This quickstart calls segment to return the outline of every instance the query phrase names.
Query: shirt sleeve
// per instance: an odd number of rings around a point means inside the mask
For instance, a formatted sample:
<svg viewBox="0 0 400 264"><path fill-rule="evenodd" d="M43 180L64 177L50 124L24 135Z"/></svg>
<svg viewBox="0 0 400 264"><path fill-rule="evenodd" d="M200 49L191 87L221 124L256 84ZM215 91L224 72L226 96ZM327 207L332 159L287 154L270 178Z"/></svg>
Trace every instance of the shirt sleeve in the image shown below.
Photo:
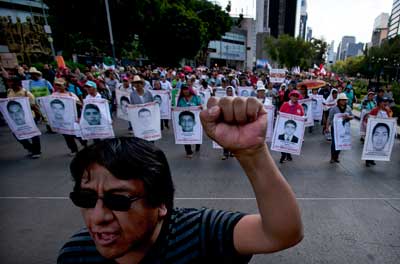
<svg viewBox="0 0 400 264"><path fill-rule="evenodd" d="M251 260L251 255L247 256L241 256L236 250L234 246L233 233L236 225L245 215L241 213L236 213L218 210L205 209L202 215L201 220L200 236L201 246L203 256L207 256L207 259L214 263L247 263Z"/></svg>

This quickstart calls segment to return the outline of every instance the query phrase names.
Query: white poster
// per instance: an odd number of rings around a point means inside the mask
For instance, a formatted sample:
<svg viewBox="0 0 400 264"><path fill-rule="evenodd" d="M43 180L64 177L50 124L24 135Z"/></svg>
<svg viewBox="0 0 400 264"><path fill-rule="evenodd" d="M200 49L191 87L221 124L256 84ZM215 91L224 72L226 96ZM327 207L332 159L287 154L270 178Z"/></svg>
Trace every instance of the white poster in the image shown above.
<svg viewBox="0 0 400 264"><path fill-rule="evenodd" d="M213 149L222 149L224 148L217 143L218 142L213 141L212 140L212 145Z"/></svg>
<svg viewBox="0 0 400 264"><path fill-rule="evenodd" d="M76 101L73 97L67 96L51 96L40 97L40 103L44 109L49 124L53 131L59 133L59 134L76 135L74 123L77 121L77 114Z"/></svg>
<svg viewBox="0 0 400 264"><path fill-rule="evenodd" d="M119 89L116 89L115 92L116 92L117 112L117 117L124 120L129 121L128 112L128 106L130 103L130 92Z"/></svg>
<svg viewBox="0 0 400 264"><path fill-rule="evenodd" d="M82 136L83 139L98 139L109 138L114 137L114 134L108 101L105 99L85 99L80 120L80 124Z"/></svg>
<svg viewBox="0 0 400 264"><path fill-rule="evenodd" d="M284 69L271 69L270 72L270 82L273 83L283 83L286 77L286 70Z"/></svg>
<svg viewBox="0 0 400 264"><path fill-rule="evenodd" d="M241 86L239 87L238 88L238 94L236 95L243 97L248 97L252 96L255 91L253 88L254 87L248 86Z"/></svg>
<svg viewBox="0 0 400 264"><path fill-rule="evenodd" d="M371 160L386 161L390 161L392 151L395 140L397 120L396 118L390 118L386 119L382 118L377 118L369 117L368 119L366 137L363 150L362 156L362 160Z"/></svg>
<svg viewBox="0 0 400 264"><path fill-rule="evenodd" d="M150 103L133 105L129 105L128 109L129 119L132 124L132 126L135 137L141 138L149 141L153 141L161 139L161 133L160 110L158 102L152 102Z"/></svg>
<svg viewBox="0 0 400 264"><path fill-rule="evenodd" d="M218 87L215 91L215 97L220 98L225 97L227 96L226 91L226 90L221 87Z"/></svg>
<svg viewBox="0 0 400 264"><path fill-rule="evenodd" d="M156 102L159 106L160 111L160 115L161 119L163 119L167 120L171 119L171 99L170 92L166 90L149 90L152 94L154 102Z"/></svg>
<svg viewBox="0 0 400 264"><path fill-rule="evenodd" d="M207 105L208 101L209 100L211 96L211 92L208 90L202 90L201 92L201 89L198 93L199 98L200 96L201 103L203 107L203 109L207 109Z"/></svg>
<svg viewBox="0 0 400 264"><path fill-rule="evenodd" d="M370 111L366 109L364 109L361 111L360 118L360 136L364 136L366 135L367 123Z"/></svg>
<svg viewBox="0 0 400 264"><path fill-rule="evenodd" d="M175 143L178 144L202 144L203 133L203 129L201 124L200 117L201 107L176 107L172 109L173 129L174 127Z"/></svg>
<svg viewBox="0 0 400 264"><path fill-rule="evenodd" d="M349 120L345 120L344 117L348 114L346 114L339 113L334 115L334 120L333 118L334 125L334 129L335 149L338 150L350 150L352 145L351 142L351 133L350 122Z"/></svg>
<svg viewBox="0 0 400 264"><path fill-rule="evenodd" d="M314 120L312 110L312 99L305 99L297 101L302 105L302 106L304 110L304 116L306 120L305 123L305 127L315 126L314 125Z"/></svg>
<svg viewBox="0 0 400 264"><path fill-rule="evenodd" d="M271 105L264 105L264 109L266 110L267 114L267 125L266 138L266 142L272 142L274 127L275 109L275 107Z"/></svg>
<svg viewBox="0 0 400 264"><path fill-rule="evenodd" d="M304 136L305 124L305 118L301 116L293 115L285 113L279 113L276 121L276 125L274 130L272 143L271 150L288 153L296 155L300 155L301 150Z"/></svg>
<svg viewBox="0 0 400 264"><path fill-rule="evenodd" d="M316 121L320 121L322 120L323 112L323 100L324 100L322 95L311 95L312 104L311 104L313 119Z"/></svg>
<svg viewBox="0 0 400 264"><path fill-rule="evenodd" d="M28 139L41 134L34 121L28 97L15 97L11 98L0 99L0 110L9 127L13 133L19 140Z"/></svg>

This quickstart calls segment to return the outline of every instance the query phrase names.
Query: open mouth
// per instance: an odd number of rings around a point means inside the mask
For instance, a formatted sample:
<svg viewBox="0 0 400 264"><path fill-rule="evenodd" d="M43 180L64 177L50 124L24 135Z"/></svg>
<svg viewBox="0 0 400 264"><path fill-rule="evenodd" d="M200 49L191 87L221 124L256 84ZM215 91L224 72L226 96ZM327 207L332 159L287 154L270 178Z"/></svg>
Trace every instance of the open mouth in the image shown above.
<svg viewBox="0 0 400 264"><path fill-rule="evenodd" d="M95 241L95 243L101 246L109 246L113 244L119 238L119 234L118 233L104 232L96 232L92 234Z"/></svg>

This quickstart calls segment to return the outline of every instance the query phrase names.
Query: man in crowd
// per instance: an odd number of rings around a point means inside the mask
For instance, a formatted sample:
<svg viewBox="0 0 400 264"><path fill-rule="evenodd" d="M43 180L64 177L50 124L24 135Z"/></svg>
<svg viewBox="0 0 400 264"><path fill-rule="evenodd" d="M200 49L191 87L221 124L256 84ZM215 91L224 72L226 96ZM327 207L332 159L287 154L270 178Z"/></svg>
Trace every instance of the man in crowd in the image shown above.
<svg viewBox="0 0 400 264"><path fill-rule="evenodd" d="M302 238L302 227L299 209L293 192L275 164L265 143L266 113L261 103L255 98L235 98L211 98L207 109L200 114L205 132L216 142L234 153L252 185L258 203L258 214L251 215L208 209L173 209L174 188L168 164L164 153L149 142L134 138L109 139L89 147L80 152L72 162L70 167L75 185L70 197L74 204L80 208L87 228L77 233L61 249L57 263L236 263L248 263L252 255L279 251L297 244Z"/></svg>

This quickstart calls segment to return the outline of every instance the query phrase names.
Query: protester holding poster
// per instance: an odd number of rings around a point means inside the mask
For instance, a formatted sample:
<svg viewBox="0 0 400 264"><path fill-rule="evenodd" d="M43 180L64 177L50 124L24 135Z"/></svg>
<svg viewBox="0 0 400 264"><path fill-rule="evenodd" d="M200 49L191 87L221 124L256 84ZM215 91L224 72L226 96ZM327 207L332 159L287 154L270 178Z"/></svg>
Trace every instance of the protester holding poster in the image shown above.
<svg viewBox="0 0 400 264"><path fill-rule="evenodd" d="M305 117L305 127L312 127L314 124L314 120L312 112L312 99L308 98L309 99L305 99L299 100L299 104L303 107L304 113L303 117Z"/></svg>
<svg viewBox="0 0 400 264"><path fill-rule="evenodd" d="M363 142L364 142L366 133L367 126L367 122L369 115L370 111L376 107L376 103L374 99L375 94L373 91L369 91L366 98L363 101L361 105L360 125L360 141Z"/></svg>
<svg viewBox="0 0 400 264"><path fill-rule="evenodd" d="M289 114L280 112L282 113L279 113L273 135L271 149L277 151L281 151L282 155L280 162L281 163L285 162L286 160L291 161L291 154L300 155L302 145L304 136L304 130L305 118L302 116Z"/></svg>
<svg viewBox="0 0 400 264"><path fill-rule="evenodd" d="M124 120L128 121L129 120L128 113L128 106L130 103L130 95L132 91L129 91L129 89L123 89L119 88L115 90L117 106L117 117Z"/></svg>
<svg viewBox="0 0 400 264"><path fill-rule="evenodd" d="M254 91L253 87L249 86L247 87L238 87L238 96L247 97L253 96Z"/></svg>
<svg viewBox="0 0 400 264"><path fill-rule="evenodd" d="M340 138L339 131L335 138L334 118L336 114L345 114L341 117L342 119L342 127L345 128L347 122L348 122L353 119L353 115L351 109L347 104L347 96L343 93L342 93L338 95L337 100L337 105L329 110L329 115L327 121L325 133L329 133L330 131L332 140L331 147L331 156L330 163L340 163L339 158L340 150L337 150L336 147L335 139ZM347 130L346 129L342 130L341 129L342 135L342 136L346 136L342 132Z"/></svg>
<svg viewBox="0 0 400 264"><path fill-rule="evenodd" d="M338 113L334 115L333 121L334 135L335 149L336 151L341 150L350 150L352 145L351 142L352 141L351 134L351 129L349 120L346 118L347 114Z"/></svg>
<svg viewBox="0 0 400 264"><path fill-rule="evenodd" d="M75 140L78 140L82 146L87 147L87 141L77 137L76 134L76 124L74 124L78 121L78 117L77 106L80 112L82 104L77 95L66 90L66 84L65 79L59 78L54 81L54 86L57 92L53 93L51 96L43 97L40 103L43 105L51 127L53 131L62 134L68 147L70 151L70 156L75 156L78 151L78 146Z"/></svg>
<svg viewBox="0 0 400 264"><path fill-rule="evenodd" d="M81 130L83 139L100 139L114 137L114 132L113 130L111 117L109 109L108 101L104 99L85 99L81 117L80 122Z"/></svg>
<svg viewBox="0 0 400 264"><path fill-rule="evenodd" d="M378 98L377 106L370 111L369 116L376 119L371 119L371 122L374 122L375 125L369 125L370 128L368 140L369 138L371 140L367 141L368 147L364 146L363 157L364 160L367 157L375 156L375 160L382 160L389 161L391 152L393 145L389 140L395 134L394 129L390 129L391 123L393 121L386 122L382 121L378 124L379 119L389 119L393 117L393 112L389 106L390 100L386 97ZM366 160L366 166L370 168L370 165L376 165L374 160Z"/></svg>
<svg viewBox="0 0 400 264"><path fill-rule="evenodd" d="M156 80L155 82L154 80L154 89L150 91L153 96L153 101L157 103L159 106L161 118L161 130L163 130L164 126L168 129L169 129L169 119L171 119L171 99L170 90L162 90L161 87L160 81Z"/></svg>
<svg viewBox="0 0 400 264"><path fill-rule="evenodd" d="M133 126L133 130L135 137L141 138L149 141L153 141L161 139L160 114L160 110L159 105L156 101L151 103L143 104L129 105L128 110L130 122L131 122Z"/></svg>
<svg viewBox="0 0 400 264"><path fill-rule="evenodd" d="M303 117L304 115L304 110L301 104L299 104L298 100L300 95L298 91L296 90L292 90L289 95L290 100L282 105L280 109L280 112ZM292 161L292 159L291 152L281 152L281 154L280 163L284 163L286 161ZM283 126L286 131L289 132L293 130L292 134L292 136L297 127L297 122L296 125L288 123ZM297 150L293 153L300 153L299 150L300 152L301 144L299 149L298 146L295 146ZM304 134L304 130L300 133ZM301 118L297 120L300 122ZM275 131L278 127L278 125L275 129ZM304 128L304 123L303 126Z"/></svg>
<svg viewBox="0 0 400 264"><path fill-rule="evenodd" d="M14 79L10 81L11 88L7 92L8 99L0 99L0 109L11 130L19 143L28 151L29 155L32 159L40 158L41 153L40 132L35 123L34 117L32 115L31 107L37 108L34 95L22 87L22 83L20 79Z"/></svg>
<svg viewBox="0 0 400 264"><path fill-rule="evenodd" d="M271 69L270 72L270 82L275 83L283 83L285 79L286 75L286 70L284 69Z"/></svg>
<svg viewBox="0 0 400 264"><path fill-rule="evenodd" d="M312 114L314 121L320 121L322 120L323 110L323 100L324 100L322 95L318 95L318 89L313 89L310 97L312 100L311 108L312 110Z"/></svg>
<svg viewBox="0 0 400 264"><path fill-rule="evenodd" d="M174 126L174 131L177 144L183 144L181 142L185 142L189 143L192 142L196 143L195 151L198 152L200 151L200 145L202 142L202 130L201 125L199 121L199 113L201 109L201 101L199 97L194 93L193 89L185 85L181 86L181 90L178 102L178 107L181 108L200 106L200 108L195 108L191 110L186 111L181 109L175 110L173 118ZM193 152L191 144L184 144L187 159L191 159L193 156Z"/></svg>
<svg viewBox="0 0 400 264"><path fill-rule="evenodd" d="M337 103L338 90L334 88L332 90L331 88L330 94L327 98L327 99L323 101L323 117L322 121L323 131L329 131L329 127L327 123L327 120L329 116L330 110L330 109L335 107ZM324 134L326 135L325 136L328 141L332 140L329 132Z"/></svg>

